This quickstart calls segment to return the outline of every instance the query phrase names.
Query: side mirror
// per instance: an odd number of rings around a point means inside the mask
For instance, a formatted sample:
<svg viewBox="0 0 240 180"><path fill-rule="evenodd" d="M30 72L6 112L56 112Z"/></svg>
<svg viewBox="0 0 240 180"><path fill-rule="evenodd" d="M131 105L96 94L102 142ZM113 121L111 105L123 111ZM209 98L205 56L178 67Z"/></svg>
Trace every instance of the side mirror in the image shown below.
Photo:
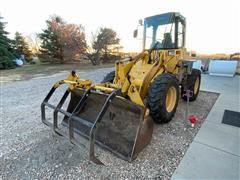
<svg viewBox="0 0 240 180"><path fill-rule="evenodd" d="M141 18L139 21L139 25L142 26L143 24L143 20Z"/></svg>
<svg viewBox="0 0 240 180"><path fill-rule="evenodd" d="M190 53L192 58L196 58L197 57L197 53L194 51L193 51Z"/></svg>
<svg viewBox="0 0 240 180"><path fill-rule="evenodd" d="M133 33L133 37L136 38L137 38L138 34L138 29L135 29Z"/></svg>

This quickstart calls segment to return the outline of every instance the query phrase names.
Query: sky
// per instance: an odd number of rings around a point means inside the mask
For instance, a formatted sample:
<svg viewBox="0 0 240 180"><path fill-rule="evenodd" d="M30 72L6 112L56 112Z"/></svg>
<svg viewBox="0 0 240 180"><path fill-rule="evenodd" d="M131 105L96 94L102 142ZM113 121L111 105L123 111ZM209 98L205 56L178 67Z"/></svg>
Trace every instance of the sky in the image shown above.
<svg viewBox="0 0 240 180"><path fill-rule="evenodd" d="M150 16L167 12L179 12L186 17L187 23L186 46L188 50L193 50L202 53L210 54L211 53L229 53L240 52L240 13L239 9L240 5L240 0L37 0L0 0L0 15L4 17L4 20L8 22L5 29L10 32L11 38L17 30L25 36L35 33L40 33L46 26L45 22L49 16L55 14L60 15L63 19L69 23L82 24L85 28L88 41L91 36L91 32L96 32L99 27L109 27L115 30L121 40L121 43L124 47L124 51L140 51L141 45L141 40L133 38L133 32L137 27L139 19Z"/></svg>

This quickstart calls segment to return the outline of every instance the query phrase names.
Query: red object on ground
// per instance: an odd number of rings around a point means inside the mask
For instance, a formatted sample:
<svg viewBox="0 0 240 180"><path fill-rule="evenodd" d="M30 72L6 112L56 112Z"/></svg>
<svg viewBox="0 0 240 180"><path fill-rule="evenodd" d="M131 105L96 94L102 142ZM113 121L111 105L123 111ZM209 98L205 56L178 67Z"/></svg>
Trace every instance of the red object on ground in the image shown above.
<svg viewBox="0 0 240 180"><path fill-rule="evenodd" d="M189 120L191 124L195 124L199 121L198 120L197 116L192 114L193 115L189 115L188 120Z"/></svg>

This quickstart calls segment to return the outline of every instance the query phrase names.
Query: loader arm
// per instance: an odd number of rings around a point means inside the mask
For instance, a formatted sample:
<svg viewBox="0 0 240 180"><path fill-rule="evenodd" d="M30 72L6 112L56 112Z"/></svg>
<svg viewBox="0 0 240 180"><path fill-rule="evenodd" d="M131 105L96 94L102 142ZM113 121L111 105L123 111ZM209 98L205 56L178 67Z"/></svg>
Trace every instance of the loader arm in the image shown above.
<svg viewBox="0 0 240 180"><path fill-rule="evenodd" d="M119 87L123 87L126 79L127 76L128 78L128 75L135 63L145 57L148 54L144 51L139 54L133 59L127 60L128 61L122 60L121 60L117 62L116 61L115 68L115 75L114 82L112 83L117 84L118 84Z"/></svg>
<svg viewBox="0 0 240 180"><path fill-rule="evenodd" d="M180 63L179 59L181 58L184 53L184 49L159 50L155 50L151 49L152 50L146 51L139 56L139 58L132 62L135 63L130 62L130 66L122 64L117 69L119 70L116 74L121 71L126 73L121 73L116 77L122 76L123 82L121 87L122 89L121 91L129 96L130 99L137 104L144 105L143 101L147 94L149 87L157 75L159 75L165 72L174 74L178 74L178 64ZM125 71L124 67L127 67L127 71Z"/></svg>
<svg viewBox="0 0 240 180"><path fill-rule="evenodd" d="M144 99L147 93L149 85L150 85L153 79L156 74L157 73L161 73L165 70L162 68L160 68L162 65L164 57L164 53L160 53L160 57L158 57L154 60L155 62L152 67L146 75L142 82L142 84L140 88L140 96L143 100Z"/></svg>

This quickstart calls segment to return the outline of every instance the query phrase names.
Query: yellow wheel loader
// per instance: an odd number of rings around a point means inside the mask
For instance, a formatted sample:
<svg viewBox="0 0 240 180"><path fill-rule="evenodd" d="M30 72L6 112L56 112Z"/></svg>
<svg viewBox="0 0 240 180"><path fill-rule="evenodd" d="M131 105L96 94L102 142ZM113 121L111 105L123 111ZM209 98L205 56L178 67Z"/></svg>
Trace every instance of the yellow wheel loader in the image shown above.
<svg viewBox="0 0 240 180"><path fill-rule="evenodd" d="M190 89L192 93L190 101L196 100L199 91L201 79L201 71L192 68L193 61L186 55L185 42L185 36L186 22L184 17L178 13L172 12L145 18L139 26L143 27L143 51L133 59L119 61L115 63L115 71L108 73L100 84L93 84L91 80L82 80L73 70L66 80L61 80L54 85L44 100L41 106L42 120L45 124L53 128L54 132L69 139L73 143L80 146L79 135L89 140L89 156L91 161L98 164L103 164L95 155L95 144L99 145L125 160L131 161L136 158L139 152L150 143L153 130L153 122L160 123L166 123L170 121L174 115L178 104L179 96L186 100L185 91ZM59 102L54 105L49 103L49 100L56 89L63 84L70 84ZM53 109L53 123L46 119L45 105ZM72 95L68 107L64 110L63 106L69 94ZM64 118L58 121L58 113L64 114ZM138 30L134 30L134 36L138 34ZM64 132L62 128L68 129Z"/></svg>

